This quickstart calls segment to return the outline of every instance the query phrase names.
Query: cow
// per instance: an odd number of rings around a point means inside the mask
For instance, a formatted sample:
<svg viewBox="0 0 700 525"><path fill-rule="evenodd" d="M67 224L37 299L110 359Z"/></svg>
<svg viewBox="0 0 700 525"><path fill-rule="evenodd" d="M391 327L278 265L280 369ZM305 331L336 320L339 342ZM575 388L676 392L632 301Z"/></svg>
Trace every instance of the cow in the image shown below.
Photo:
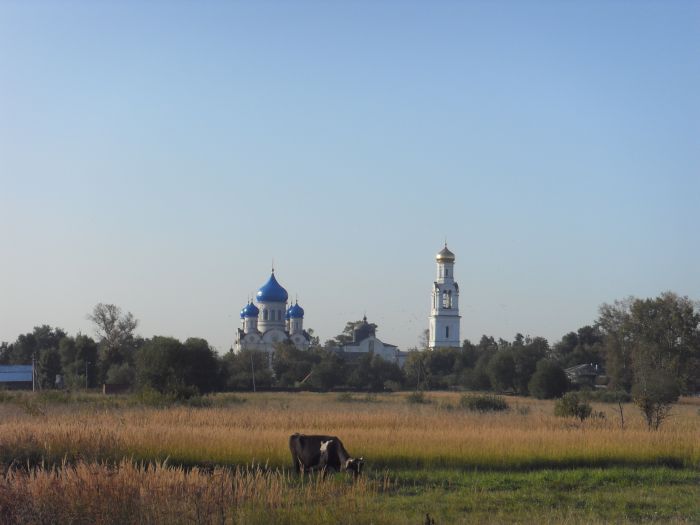
<svg viewBox="0 0 700 525"><path fill-rule="evenodd" d="M307 473L315 470L324 472L324 476L328 471L347 471L352 473L355 477L360 475L364 462L363 458L352 458L343 445L339 438L334 436L318 435L306 435L295 433L289 437L289 446L292 457L293 467L297 473Z"/></svg>

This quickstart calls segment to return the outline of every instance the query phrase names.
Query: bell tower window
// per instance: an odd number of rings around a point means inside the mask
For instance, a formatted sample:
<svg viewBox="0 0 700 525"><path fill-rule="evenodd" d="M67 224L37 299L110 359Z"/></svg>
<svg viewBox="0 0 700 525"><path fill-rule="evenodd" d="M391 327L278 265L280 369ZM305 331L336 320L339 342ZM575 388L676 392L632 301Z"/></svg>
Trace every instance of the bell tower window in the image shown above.
<svg viewBox="0 0 700 525"><path fill-rule="evenodd" d="M449 309L452 307L451 304L451 291L443 291L442 298L443 308Z"/></svg>

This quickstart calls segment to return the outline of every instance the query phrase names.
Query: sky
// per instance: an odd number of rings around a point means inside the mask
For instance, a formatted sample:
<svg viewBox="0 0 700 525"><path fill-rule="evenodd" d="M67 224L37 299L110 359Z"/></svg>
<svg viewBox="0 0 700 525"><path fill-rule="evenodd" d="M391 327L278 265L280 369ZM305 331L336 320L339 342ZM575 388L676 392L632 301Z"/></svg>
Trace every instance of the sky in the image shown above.
<svg viewBox="0 0 700 525"><path fill-rule="evenodd" d="M461 337L477 342L483 333L511 340L517 332L556 341L564 334L596 320L599 305L630 296L651 297L668 290L700 300L700 3L693 1L487 1L101 2L2 0L0 4L0 341L12 341L41 323L95 335L87 315L97 303L113 303L137 316L141 336L205 337L220 353L232 347L242 306L268 278L273 260L277 279L306 310L305 324L324 340L342 332L346 322L367 315L383 341L410 349L427 327L436 254L446 241L456 256L455 276L460 286Z"/></svg>

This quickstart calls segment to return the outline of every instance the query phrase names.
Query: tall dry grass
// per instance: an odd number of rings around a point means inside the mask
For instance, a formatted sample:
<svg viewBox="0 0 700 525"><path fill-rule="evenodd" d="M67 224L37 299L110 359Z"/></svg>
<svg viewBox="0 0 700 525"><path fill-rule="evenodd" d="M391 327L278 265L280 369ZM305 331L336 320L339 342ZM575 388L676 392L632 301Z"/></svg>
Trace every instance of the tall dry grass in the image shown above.
<svg viewBox="0 0 700 525"><path fill-rule="evenodd" d="M375 493L379 484L363 479L353 483L323 480L318 476L304 478L300 481L283 472L265 471L259 468L214 469L210 471L153 465L146 467L123 461L115 466L84 462L58 467L23 470L11 469L0 480L0 522L4 524L111 524L144 523L148 524L215 523L353 523L351 517L359 512Z"/></svg>
<svg viewBox="0 0 700 525"><path fill-rule="evenodd" d="M169 461L179 464L247 465L257 463L283 468L289 464L288 437L293 432L333 434L339 436L352 454L365 456L374 468L402 467L407 468L440 467L509 469L534 467L671 464L700 467L700 416L694 400L687 400L675 406L671 417L658 432L650 432L633 404L625 407L626 428L621 430L614 405L596 405L594 410L604 412L607 417L582 422L554 417L552 402L509 397L510 412L495 414L478 414L459 409L458 394L438 393L427 396L434 402L426 405L406 404L404 394L379 396L374 403L341 403L332 394L268 394L246 395L246 402L223 408L129 408L111 409L52 405L33 415L15 404L0 404L0 460L59 463L65 460L118 461L125 457L141 461Z"/></svg>

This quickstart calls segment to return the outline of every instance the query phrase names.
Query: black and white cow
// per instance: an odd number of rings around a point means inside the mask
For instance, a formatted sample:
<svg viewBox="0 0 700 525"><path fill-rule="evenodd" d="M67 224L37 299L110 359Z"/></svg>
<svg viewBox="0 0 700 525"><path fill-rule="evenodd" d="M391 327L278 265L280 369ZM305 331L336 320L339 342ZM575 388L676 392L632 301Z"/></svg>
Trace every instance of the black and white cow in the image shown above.
<svg viewBox="0 0 700 525"><path fill-rule="evenodd" d="M296 433L289 437L289 446L292 457L293 467L297 473L306 473L316 470L326 473L330 471L350 471L354 476L358 476L361 472L364 462L363 458L352 458L346 450L339 438L325 435L304 435Z"/></svg>

